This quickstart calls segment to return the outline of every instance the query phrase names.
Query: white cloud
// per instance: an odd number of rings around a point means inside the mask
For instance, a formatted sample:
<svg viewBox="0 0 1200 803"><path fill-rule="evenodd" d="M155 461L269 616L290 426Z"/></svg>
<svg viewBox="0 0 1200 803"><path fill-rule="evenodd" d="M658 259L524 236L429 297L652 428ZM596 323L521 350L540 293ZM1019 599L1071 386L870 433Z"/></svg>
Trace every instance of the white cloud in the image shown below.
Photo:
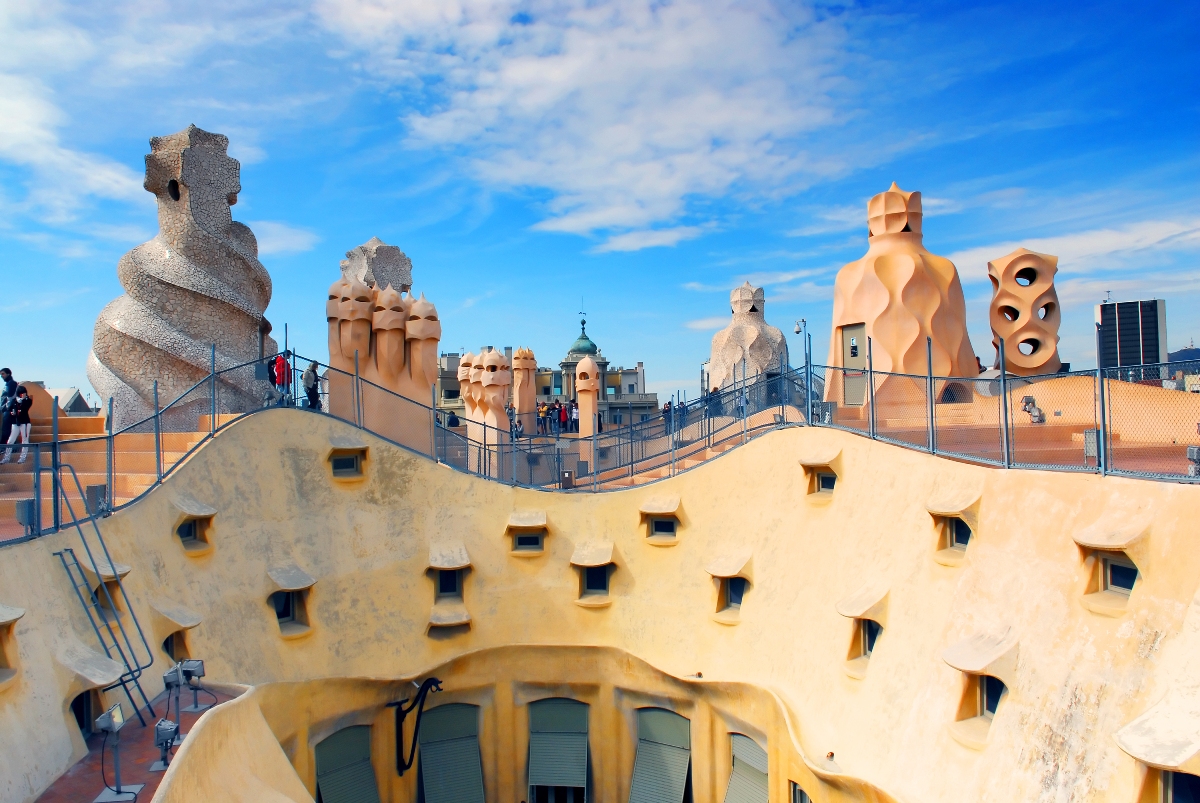
<svg viewBox="0 0 1200 803"><path fill-rule="evenodd" d="M260 255L278 255L304 252L312 249L321 238L314 232L275 221L253 221L246 223L255 234Z"/></svg>
<svg viewBox="0 0 1200 803"><path fill-rule="evenodd" d="M729 317L715 316L689 321L684 324L687 329L698 331L714 331L724 328L730 321Z"/></svg>
<svg viewBox="0 0 1200 803"><path fill-rule="evenodd" d="M461 0L436 3L380 3L375 0L321 0L317 6L326 24L367 53L366 66L376 76L423 99L406 118L411 147L462 149L475 176L499 188L541 188L552 192L539 230L636 234L626 242L661 244L645 227L676 220L690 209L690 199L720 197L732 192L798 185L832 168L808 155L799 140L836 120L835 90L845 85L838 76L846 34L838 15L817 15L803 4L686 0L676 2L551 0Z"/></svg>
<svg viewBox="0 0 1200 803"><path fill-rule="evenodd" d="M996 243L960 251L948 256L958 268L965 282L985 282L987 261L1003 256L1020 247L1042 253L1057 255L1059 274L1085 274L1101 270L1112 270L1127 266L1131 260L1148 252L1200 252L1200 217L1174 220L1145 220L1119 228L1096 229L1057 236Z"/></svg>
<svg viewBox="0 0 1200 803"><path fill-rule="evenodd" d="M650 247L673 246L682 241L698 237L702 231L702 227L689 226L664 229L635 231L612 236L592 251L596 253L601 253L619 251L635 251Z"/></svg>
<svg viewBox="0 0 1200 803"><path fill-rule="evenodd" d="M711 285L693 281L682 284L682 288L697 292L728 292L731 288L721 285Z"/></svg>

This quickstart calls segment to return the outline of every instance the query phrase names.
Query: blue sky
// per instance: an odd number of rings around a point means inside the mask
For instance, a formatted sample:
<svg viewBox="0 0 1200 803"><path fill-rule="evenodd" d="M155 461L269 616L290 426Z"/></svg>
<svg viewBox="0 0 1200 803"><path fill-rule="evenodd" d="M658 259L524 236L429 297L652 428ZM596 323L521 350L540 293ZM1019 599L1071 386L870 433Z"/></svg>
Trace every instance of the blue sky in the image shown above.
<svg viewBox="0 0 1200 803"><path fill-rule="evenodd" d="M324 298L345 251L375 235L404 249L414 262L414 288L436 303L444 325L443 350L527 344L543 364L556 363L575 336L582 297L592 336L615 365L645 361L652 390L695 393L711 335L728 317L727 291L745 279L767 287L767 319L790 335L795 319L808 319L817 362L827 351L834 274L866 251L865 201L894 181L925 196L925 246L955 261L967 294L972 344L985 364L991 363L986 262L1021 245L1060 256L1061 352L1076 367L1094 365L1092 307L1109 289L1117 299L1166 297L1171 349L1200 338L1200 113L1200 6L1193 3L964 3L574 2L567 0L322 0L309 4L152 0L106 4L13 0L0 5L0 271L4 279L2 361L22 378L87 388L84 367L96 314L121 291L115 268L121 254L156 234L153 197L140 186L148 138L195 125L226 134L242 167L242 192L233 215L253 228L276 289L267 316L304 353L324 358Z"/></svg>

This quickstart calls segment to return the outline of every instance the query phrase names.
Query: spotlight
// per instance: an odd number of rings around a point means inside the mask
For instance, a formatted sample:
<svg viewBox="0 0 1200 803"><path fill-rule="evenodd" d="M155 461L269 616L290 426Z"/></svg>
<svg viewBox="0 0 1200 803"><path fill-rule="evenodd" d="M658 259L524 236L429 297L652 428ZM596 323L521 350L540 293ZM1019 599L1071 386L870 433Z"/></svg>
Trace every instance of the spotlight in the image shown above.
<svg viewBox="0 0 1200 803"><path fill-rule="evenodd" d="M182 663L177 663L163 675L163 682L168 695L168 713L171 706L171 697L174 697L176 716L175 723L177 727L177 733L174 740L175 745L180 744L186 734L181 732L180 711L180 688L187 683Z"/></svg>
<svg viewBox="0 0 1200 803"><path fill-rule="evenodd" d="M111 737L115 779L115 786L109 787L105 779L105 790L95 799L93 803L117 803L121 801L134 801L145 784L122 785L121 780L119 749L119 732L125 724L123 709L119 702L95 720L96 730L104 732L106 745ZM104 780L103 758L100 772Z"/></svg>
<svg viewBox="0 0 1200 803"><path fill-rule="evenodd" d="M176 723L166 719L161 719L155 724L154 739L155 746L160 749L160 758L150 768L149 772L163 772L168 768L170 761L169 751L174 745L178 735L179 727Z"/></svg>
<svg viewBox="0 0 1200 803"><path fill-rule="evenodd" d="M198 692L203 688L200 680L205 674L204 661L196 659L189 659L181 663L182 672L193 694L193 701L192 705L181 710L188 713L199 713L213 706L209 703L200 704L198 700Z"/></svg>

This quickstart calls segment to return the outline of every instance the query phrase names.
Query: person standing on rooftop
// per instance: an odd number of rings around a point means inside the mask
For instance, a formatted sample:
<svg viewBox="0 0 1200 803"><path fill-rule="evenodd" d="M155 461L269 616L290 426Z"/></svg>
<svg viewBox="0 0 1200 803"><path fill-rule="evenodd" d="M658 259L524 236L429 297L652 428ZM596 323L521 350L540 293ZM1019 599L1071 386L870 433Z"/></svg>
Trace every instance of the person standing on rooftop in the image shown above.
<svg viewBox="0 0 1200 803"><path fill-rule="evenodd" d="M11 433L7 441L8 447L0 464L10 463L12 451L12 445L16 443L19 436L23 445L18 463L25 463L27 456L31 425L30 410L32 406L32 401L23 385L16 388L16 396L9 404L9 409L13 418L13 424Z"/></svg>
<svg viewBox="0 0 1200 803"><path fill-rule="evenodd" d="M17 386L10 369L6 367L0 369L0 380L4 384L0 392L0 428L0 443L7 443L12 429L13 419L9 411L9 404L15 397Z"/></svg>

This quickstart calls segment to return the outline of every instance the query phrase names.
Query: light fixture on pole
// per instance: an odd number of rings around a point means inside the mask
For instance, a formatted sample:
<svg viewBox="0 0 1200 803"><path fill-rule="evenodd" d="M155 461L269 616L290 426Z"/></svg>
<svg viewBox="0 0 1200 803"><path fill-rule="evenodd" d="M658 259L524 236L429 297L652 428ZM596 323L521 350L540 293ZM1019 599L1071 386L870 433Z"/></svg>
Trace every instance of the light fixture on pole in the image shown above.
<svg viewBox="0 0 1200 803"><path fill-rule="evenodd" d="M185 681L192 691L193 695L193 704L181 710L188 713L199 713L212 707L211 703L200 704L198 700L198 692L203 688L200 680L205 674L204 660L194 659L189 659L181 662L181 667Z"/></svg>
<svg viewBox="0 0 1200 803"><path fill-rule="evenodd" d="M154 739L155 746L160 749L160 758L150 767L149 772L165 772L169 766L170 760L169 750L174 746L180 726L168 719L161 719L155 724Z"/></svg>
<svg viewBox="0 0 1200 803"><path fill-rule="evenodd" d="M93 803L116 803L120 801L134 801L145 784L122 785L121 780L119 749L119 732L125 723L122 705L117 703L95 720L96 730L106 733L106 744L110 735L113 751L114 775L115 786L110 787L104 779L105 788ZM102 780L104 777L103 760L101 767Z"/></svg>
<svg viewBox="0 0 1200 803"><path fill-rule="evenodd" d="M175 745L181 744L186 734L181 732L181 716L179 708L180 698L180 689L185 683L184 675L181 664L177 663L163 675L164 686L168 694L168 711L170 707L170 697L174 695L175 709L175 723L177 727L177 733L174 740Z"/></svg>

